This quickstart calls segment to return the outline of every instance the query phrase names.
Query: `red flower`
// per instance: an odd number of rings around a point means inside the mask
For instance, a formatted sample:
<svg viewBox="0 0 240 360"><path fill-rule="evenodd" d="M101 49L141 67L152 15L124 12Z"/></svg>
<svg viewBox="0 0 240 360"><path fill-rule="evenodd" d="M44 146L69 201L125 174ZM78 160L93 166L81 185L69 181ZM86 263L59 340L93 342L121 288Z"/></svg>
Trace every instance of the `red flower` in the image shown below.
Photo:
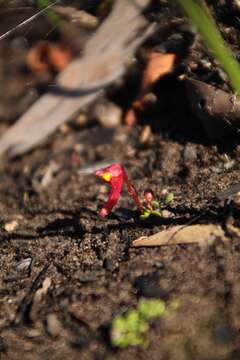
<svg viewBox="0 0 240 360"><path fill-rule="evenodd" d="M107 201L99 213L102 217L106 217L110 213L112 209L116 204L120 197L124 181L126 184L128 192L134 201L139 211L142 213L143 209L141 203L139 199L136 191L134 187L130 182L124 169L122 165L118 163L114 163L109 166L105 168L97 170L95 174L103 179L107 183L109 183L111 187L111 191L109 197Z"/></svg>

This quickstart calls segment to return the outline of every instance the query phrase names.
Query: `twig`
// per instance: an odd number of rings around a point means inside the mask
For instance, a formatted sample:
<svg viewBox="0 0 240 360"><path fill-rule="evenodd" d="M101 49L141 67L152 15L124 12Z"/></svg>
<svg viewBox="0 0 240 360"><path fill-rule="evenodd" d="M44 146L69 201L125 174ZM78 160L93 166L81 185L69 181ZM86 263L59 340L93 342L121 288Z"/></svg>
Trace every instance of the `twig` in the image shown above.
<svg viewBox="0 0 240 360"><path fill-rule="evenodd" d="M43 283L44 277L50 265L50 263L46 264L36 277L31 286L29 290L22 300L17 309L15 317L13 321L13 325L18 325L23 322L28 320L28 316L33 299L34 294L41 285Z"/></svg>

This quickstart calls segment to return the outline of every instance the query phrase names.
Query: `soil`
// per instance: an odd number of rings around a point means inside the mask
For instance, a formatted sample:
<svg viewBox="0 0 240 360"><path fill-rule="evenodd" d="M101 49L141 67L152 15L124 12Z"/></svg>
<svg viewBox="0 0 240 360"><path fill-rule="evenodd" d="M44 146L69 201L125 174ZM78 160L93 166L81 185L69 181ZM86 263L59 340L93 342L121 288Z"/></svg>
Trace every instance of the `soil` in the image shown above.
<svg viewBox="0 0 240 360"><path fill-rule="evenodd" d="M141 51L151 46L178 51L179 59L174 73L159 81L153 89L159 101L140 116L138 124L130 129L123 125L110 129L104 128L87 116L87 123L82 125L75 119L30 153L15 159L2 162L0 176L0 359L7 359L169 359L173 360L198 359L240 359L240 254L239 209L237 199L221 202L215 197L217 193L240 181L239 163L240 149L236 133L215 143L208 139L200 122L191 112L179 75L185 74L227 90L228 86L221 72L208 54L198 38L176 10L163 0L158 6L147 11L148 18L159 21L158 33L140 50L139 59L130 70L123 83L109 90L107 96L126 109L136 94L135 77L142 71ZM25 58L29 47L44 38L60 42L68 35L51 30L52 26L46 17L42 17L27 28L0 43L1 78L0 103L1 133L44 91L44 86L54 75L50 73L43 78L25 69ZM125 166L128 175L141 194L148 187L158 196L164 188L174 193L174 201L167 208L167 216L144 222L140 221L131 201L125 192L111 215L105 219L100 218L99 211L107 197L108 189L89 171L109 160L117 161ZM169 302L177 299L179 307L167 316L153 321L146 334L149 344L147 348L129 346L121 351L112 347L109 335L113 318L135 308L140 298L157 298ZM132 241L178 224L186 225L190 223L217 224L225 230L225 239L217 238L209 246L185 245L145 248L132 248ZM216 16L222 31L238 55L239 51L239 12L233 2L222 1L217 6ZM2 10L1 33L26 16L34 12L32 2L15 0ZM151 125L151 132L144 142L140 141L147 125ZM96 10L95 2L87 2L89 11ZM7 14L11 14L11 21L7 22Z"/></svg>

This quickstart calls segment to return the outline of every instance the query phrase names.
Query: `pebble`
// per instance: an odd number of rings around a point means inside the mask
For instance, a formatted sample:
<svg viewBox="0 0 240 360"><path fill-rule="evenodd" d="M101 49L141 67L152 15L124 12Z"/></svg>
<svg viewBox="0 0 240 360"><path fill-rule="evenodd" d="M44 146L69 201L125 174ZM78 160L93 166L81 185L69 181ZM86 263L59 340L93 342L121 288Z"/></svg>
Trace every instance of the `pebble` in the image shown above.
<svg viewBox="0 0 240 360"><path fill-rule="evenodd" d="M120 107L113 103L107 100L105 100L95 105L93 112L93 115L99 122L104 128L113 128L118 127L121 123L122 115L122 111Z"/></svg>
<svg viewBox="0 0 240 360"><path fill-rule="evenodd" d="M148 125L146 125L143 129L140 135L139 140L140 144L142 144L146 143L149 139L151 135L151 127Z"/></svg>
<svg viewBox="0 0 240 360"><path fill-rule="evenodd" d="M39 330L35 329L29 329L29 331L27 333L27 337L33 339L38 337L41 336L41 332Z"/></svg>
<svg viewBox="0 0 240 360"><path fill-rule="evenodd" d="M184 149L184 160L187 161L193 161L197 159L197 153L196 148L195 146L191 144L187 144Z"/></svg>
<svg viewBox="0 0 240 360"><path fill-rule="evenodd" d="M87 123L87 119L88 121L86 114L82 113L80 113L77 117L75 121L78 126L85 126Z"/></svg>
<svg viewBox="0 0 240 360"><path fill-rule="evenodd" d="M27 271L30 267L32 263L32 258L28 257L30 258L26 258L22 260L16 264L16 270L19 272L23 272Z"/></svg>
<svg viewBox="0 0 240 360"><path fill-rule="evenodd" d="M57 317L56 314L52 313L47 316L46 324L47 322L47 330L49 334L53 337L57 337L61 332L62 331L62 327L60 322Z"/></svg>
<svg viewBox="0 0 240 360"><path fill-rule="evenodd" d="M18 221L16 220L14 220L10 222L5 224L4 226L4 230L8 232L11 232L15 230L18 226Z"/></svg>

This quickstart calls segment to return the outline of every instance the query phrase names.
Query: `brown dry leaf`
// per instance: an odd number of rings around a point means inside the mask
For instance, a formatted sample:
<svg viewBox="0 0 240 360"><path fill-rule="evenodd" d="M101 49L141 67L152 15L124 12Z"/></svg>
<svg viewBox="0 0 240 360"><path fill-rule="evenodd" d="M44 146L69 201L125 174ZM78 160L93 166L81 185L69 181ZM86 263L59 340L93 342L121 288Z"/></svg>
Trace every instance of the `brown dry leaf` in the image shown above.
<svg viewBox="0 0 240 360"><path fill-rule="evenodd" d="M207 245L213 242L217 238L226 239L223 231L221 227L217 225L212 224L206 225L200 224L202 225L196 224L198 225L193 225L184 227L180 225L176 226L166 230L161 231L155 234L148 237L141 237L132 242L134 247L145 246L161 246L183 244L194 244Z"/></svg>
<svg viewBox="0 0 240 360"><path fill-rule="evenodd" d="M70 61L72 56L69 50L63 48L49 43L48 41L41 41L35 46L29 50L26 60L27 65L32 72L36 73L40 73L48 71L52 67L57 71L61 71L67 66Z"/></svg>
<svg viewBox="0 0 240 360"><path fill-rule="evenodd" d="M145 94L153 84L165 75L169 74L172 70L174 65L176 55L171 53L169 54L165 54L153 51L149 54L148 59L147 65L144 71L142 80L141 89L141 94Z"/></svg>
<svg viewBox="0 0 240 360"><path fill-rule="evenodd" d="M175 54L169 53L171 54L165 54L158 52L153 51L148 55L147 64L145 70L144 70L141 84L140 91L137 98L133 103L129 110L127 112L125 116L125 122L129 127L135 124L137 119L136 112L144 110L144 98L147 93L150 89L152 85L162 77L168 74L172 71L176 57Z"/></svg>

